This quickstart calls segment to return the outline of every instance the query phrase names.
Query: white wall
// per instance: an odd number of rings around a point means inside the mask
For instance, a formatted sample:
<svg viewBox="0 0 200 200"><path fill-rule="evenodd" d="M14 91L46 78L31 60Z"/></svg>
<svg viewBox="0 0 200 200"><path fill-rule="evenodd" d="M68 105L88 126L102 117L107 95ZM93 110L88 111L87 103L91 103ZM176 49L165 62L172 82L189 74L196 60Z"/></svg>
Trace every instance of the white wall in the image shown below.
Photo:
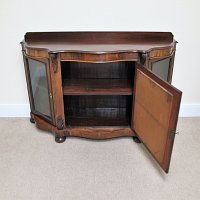
<svg viewBox="0 0 200 200"><path fill-rule="evenodd" d="M11 0L0 0L0 98L0 116L26 116L29 110L28 103L28 98L20 46L19 42L23 39L25 32L30 31L92 31L96 30L103 31L169 31L173 32L175 38L178 42L173 79L173 84L183 92L181 115L200 115L200 69L199 62L200 52L199 48L200 44L200 0L170 0L166 1L156 0L125 0L121 1L113 0L81 0L77 1L73 0L68 1L66 0L19 0L15 1Z"/></svg>

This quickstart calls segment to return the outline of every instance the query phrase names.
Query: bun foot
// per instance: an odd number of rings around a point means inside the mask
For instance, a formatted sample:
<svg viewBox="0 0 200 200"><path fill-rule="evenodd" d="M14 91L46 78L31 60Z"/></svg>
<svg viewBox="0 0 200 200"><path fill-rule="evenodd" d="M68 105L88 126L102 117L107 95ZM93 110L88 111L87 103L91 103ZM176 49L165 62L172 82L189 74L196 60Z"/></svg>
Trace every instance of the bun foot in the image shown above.
<svg viewBox="0 0 200 200"><path fill-rule="evenodd" d="M138 137L133 136L133 140L137 143L141 143L141 142Z"/></svg>
<svg viewBox="0 0 200 200"><path fill-rule="evenodd" d="M35 123L35 121L31 116L30 121L31 123Z"/></svg>
<svg viewBox="0 0 200 200"><path fill-rule="evenodd" d="M66 136L60 137L56 136L55 139L56 142L58 143L62 143L66 140Z"/></svg>

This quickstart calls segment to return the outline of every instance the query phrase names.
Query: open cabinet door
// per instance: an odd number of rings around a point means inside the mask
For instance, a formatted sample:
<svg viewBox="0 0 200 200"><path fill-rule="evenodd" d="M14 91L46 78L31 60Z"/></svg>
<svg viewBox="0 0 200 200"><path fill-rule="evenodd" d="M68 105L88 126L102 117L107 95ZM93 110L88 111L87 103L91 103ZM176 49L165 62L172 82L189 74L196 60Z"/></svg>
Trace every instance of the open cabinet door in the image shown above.
<svg viewBox="0 0 200 200"><path fill-rule="evenodd" d="M139 138L143 143L162 168L166 173L168 173L171 156L175 134L178 116L181 98L181 91L180 91L161 79L145 68L141 65L137 65L136 69L135 78L135 98L133 108L132 127Z"/></svg>

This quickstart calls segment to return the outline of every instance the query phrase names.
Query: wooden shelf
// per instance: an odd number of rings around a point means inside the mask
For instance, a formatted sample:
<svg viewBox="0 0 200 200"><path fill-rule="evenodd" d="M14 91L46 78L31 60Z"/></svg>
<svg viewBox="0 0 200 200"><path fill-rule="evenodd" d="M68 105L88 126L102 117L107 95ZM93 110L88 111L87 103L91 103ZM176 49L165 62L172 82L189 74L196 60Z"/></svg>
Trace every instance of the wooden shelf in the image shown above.
<svg viewBox="0 0 200 200"><path fill-rule="evenodd" d="M129 80L127 79L65 79L63 82L63 91L64 95L132 95L133 93L133 87Z"/></svg>

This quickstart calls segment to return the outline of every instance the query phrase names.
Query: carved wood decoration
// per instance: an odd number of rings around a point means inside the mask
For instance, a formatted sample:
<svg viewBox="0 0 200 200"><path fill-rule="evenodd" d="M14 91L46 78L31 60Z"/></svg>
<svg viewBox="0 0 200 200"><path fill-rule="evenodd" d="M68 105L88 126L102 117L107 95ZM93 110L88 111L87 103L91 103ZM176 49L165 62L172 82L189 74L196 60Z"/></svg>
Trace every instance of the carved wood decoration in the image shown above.
<svg viewBox="0 0 200 200"><path fill-rule="evenodd" d="M58 67L57 62L57 54L53 53L55 54L50 54L52 65L53 71L56 72Z"/></svg>
<svg viewBox="0 0 200 200"><path fill-rule="evenodd" d="M58 118L57 116L57 127L60 131L61 130L64 128L64 121L60 115Z"/></svg>
<svg viewBox="0 0 200 200"><path fill-rule="evenodd" d="M172 86L170 85L172 77L174 59L176 47L176 43L171 32L28 32L21 43L23 52L28 91L31 108L31 122L35 122L38 128L54 133L56 142L60 143L65 141L66 137L71 136L82 137L94 139L105 139L126 136L133 137L134 141L138 142L142 141L163 169L168 172L174 137L169 137L169 132L175 132L181 95L181 91L176 95ZM52 116L50 121L48 116L49 111L45 104L50 104ZM38 65L29 67L30 58L35 60ZM159 62L166 58L170 58L169 65ZM35 111L38 103L40 104L41 113ZM46 71L45 73L43 65L39 62L45 60ZM44 94L48 92L48 99ZM152 107L156 105L161 105L155 108ZM146 131L147 126L150 133ZM139 75L144 72L143 76Z"/></svg>

